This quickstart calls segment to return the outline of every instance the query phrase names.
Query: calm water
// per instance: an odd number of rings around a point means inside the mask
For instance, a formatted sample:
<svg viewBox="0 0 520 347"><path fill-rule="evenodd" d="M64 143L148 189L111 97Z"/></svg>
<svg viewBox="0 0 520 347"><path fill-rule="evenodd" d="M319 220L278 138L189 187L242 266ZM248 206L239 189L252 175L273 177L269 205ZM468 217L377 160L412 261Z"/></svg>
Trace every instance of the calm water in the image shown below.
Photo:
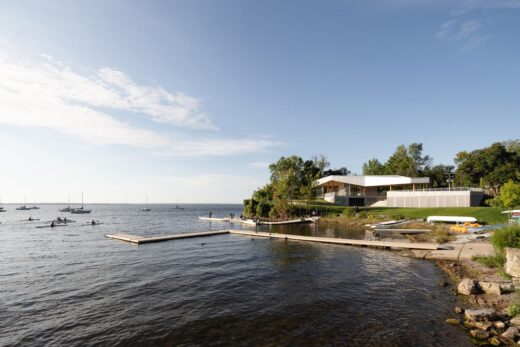
<svg viewBox="0 0 520 347"><path fill-rule="evenodd" d="M187 205L185 211L175 211L169 205L152 206L152 212L140 212L137 205L92 205L92 215L66 215L77 222L67 227L39 229L34 227L57 216L59 206L41 205L41 210L19 211L8 205L6 213L0 213L0 345L53 346L198 346L203 345L236 346L319 346L338 345L361 346L470 346L465 333L444 323L456 302L447 289L438 286L442 274L432 263L403 257L387 251L331 245L290 242L282 240L254 239L236 235L224 235L151 244L138 246L107 239L103 235L112 232L123 232L141 235L151 235L227 228L227 224L201 222L196 217L213 211L214 215L239 214L241 206L217 206ZM318 235L363 237L358 231L320 230L314 227L284 229L284 231ZM92 218L106 223L95 227L84 224ZM22 223L30 215L43 221Z"/></svg>

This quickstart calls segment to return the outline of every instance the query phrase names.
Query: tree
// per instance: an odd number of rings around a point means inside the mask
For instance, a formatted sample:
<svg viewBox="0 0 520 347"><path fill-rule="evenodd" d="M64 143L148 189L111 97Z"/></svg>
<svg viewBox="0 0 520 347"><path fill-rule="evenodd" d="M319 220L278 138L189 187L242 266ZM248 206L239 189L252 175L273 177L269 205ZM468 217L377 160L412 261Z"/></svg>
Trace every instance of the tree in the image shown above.
<svg viewBox="0 0 520 347"><path fill-rule="evenodd" d="M423 171L423 175L430 178L430 186L433 188L441 188L449 186L449 181L451 178L454 166L440 164L432 167L430 169L427 165Z"/></svg>
<svg viewBox="0 0 520 347"><path fill-rule="evenodd" d="M520 184L513 181L514 180L510 180L504 184L501 189L499 194L491 200L491 205L509 208L513 208L520 205Z"/></svg>
<svg viewBox="0 0 520 347"><path fill-rule="evenodd" d="M413 177L417 176L418 170L417 165L414 159L409 155L408 151L404 145L399 145L394 153L388 160L385 165L386 170L387 174L407 176Z"/></svg>
<svg viewBox="0 0 520 347"><path fill-rule="evenodd" d="M455 177L455 183L460 186L479 187L484 188L489 194L494 195L498 194L502 185L511 180L515 182L519 182L520 162L520 155L515 152L508 151L502 143L495 143L488 147L470 152L461 152L457 154L455 161L458 166Z"/></svg>
<svg viewBox="0 0 520 347"><path fill-rule="evenodd" d="M319 169L321 174L326 168L330 167L330 163L327 158L326 155L322 154L318 154L320 155L315 155L311 157L311 159L315 167Z"/></svg>
<svg viewBox="0 0 520 347"><path fill-rule="evenodd" d="M384 165L378 159L374 158L363 164L363 168L362 169L363 175L383 175L386 173L386 169Z"/></svg>

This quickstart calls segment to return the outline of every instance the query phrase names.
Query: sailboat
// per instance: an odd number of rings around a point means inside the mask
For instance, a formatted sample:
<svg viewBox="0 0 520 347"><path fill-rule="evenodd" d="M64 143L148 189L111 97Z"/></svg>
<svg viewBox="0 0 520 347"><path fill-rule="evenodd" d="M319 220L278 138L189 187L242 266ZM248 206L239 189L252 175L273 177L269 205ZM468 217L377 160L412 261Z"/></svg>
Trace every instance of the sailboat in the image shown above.
<svg viewBox="0 0 520 347"><path fill-rule="evenodd" d="M24 205L16 208L16 210L31 210L31 208L26 206L25 200L25 196L24 199Z"/></svg>
<svg viewBox="0 0 520 347"><path fill-rule="evenodd" d="M180 207L178 203L178 199L179 200L177 197L177 203L174 208L175 210L179 210L180 211L184 210L184 208Z"/></svg>
<svg viewBox="0 0 520 347"><path fill-rule="evenodd" d="M62 212L71 212L72 210L70 204L70 193L69 195L69 200L68 207L63 208L58 211Z"/></svg>
<svg viewBox="0 0 520 347"><path fill-rule="evenodd" d="M88 210L84 209L83 198L83 190L82 193L82 206L79 208L72 209L70 212L73 214L90 214L91 212L91 210Z"/></svg>
<svg viewBox="0 0 520 347"><path fill-rule="evenodd" d="M152 209L148 207L148 194L146 197L146 208L141 208L140 211L146 212L150 212L151 210Z"/></svg>

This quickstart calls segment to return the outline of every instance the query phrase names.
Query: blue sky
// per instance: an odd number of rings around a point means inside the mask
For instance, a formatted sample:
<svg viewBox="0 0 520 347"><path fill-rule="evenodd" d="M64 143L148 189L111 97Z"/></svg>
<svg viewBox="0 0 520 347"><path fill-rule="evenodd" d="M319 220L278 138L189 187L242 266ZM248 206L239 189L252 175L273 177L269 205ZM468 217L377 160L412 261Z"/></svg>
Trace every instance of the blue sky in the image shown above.
<svg viewBox="0 0 520 347"><path fill-rule="evenodd" d="M284 155L297 154L305 158L324 153L335 167L345 166L360 174L362 163L374 157L385 160L400 143L423 142L425 151L439 163L451 164L456 152L486 146L496 141L518 138L520 93L520 0L469 1L415 0L341 1L0 1L0 132L1 146L0 195L3 202L28 201L66 201L69 193L78 201L82 189L88 202L143 202L147 193L153 202L240 202L269 179L267 164Z"/></svg>

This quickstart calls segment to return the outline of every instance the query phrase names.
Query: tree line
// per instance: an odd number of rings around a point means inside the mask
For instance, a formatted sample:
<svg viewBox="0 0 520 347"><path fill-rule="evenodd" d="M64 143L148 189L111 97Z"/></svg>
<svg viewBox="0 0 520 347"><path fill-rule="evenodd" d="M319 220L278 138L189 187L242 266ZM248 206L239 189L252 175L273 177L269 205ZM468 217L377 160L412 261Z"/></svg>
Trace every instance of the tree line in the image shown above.
<svg viewBox="0 0 520 347"><path fill-rule="evenodd" d="M399 175L413 177L430 177L430 187L439 188L451 186L478 187L483 189L491 197L489 204L505 206L520 204L520 197L516 198L515 192L520 192L520 140L511 140L499 143L495 143L487 147L471 151L460 151L454 158L455 165L433 164L433 158L428 155L423 155L423 143L413 143L407 146L399 145L394 152L386 161L382 162L376 158L367 161L362 167L363 175ZM281 157L277 162L270 165L269 169L271 173L270 182L263 187L253 192L252 197L244 201L244 214L251 216L266 217L278 219L285 219L298 212L293 202L302 200L307 201L314 201L317 197L316 180L327 174L350 173L345 167L338 170L326 170L330 165L325 155L317 155L307 161L295 155L289 157ZM500 190L506 186L507 205L500 199Z"/></svg>

